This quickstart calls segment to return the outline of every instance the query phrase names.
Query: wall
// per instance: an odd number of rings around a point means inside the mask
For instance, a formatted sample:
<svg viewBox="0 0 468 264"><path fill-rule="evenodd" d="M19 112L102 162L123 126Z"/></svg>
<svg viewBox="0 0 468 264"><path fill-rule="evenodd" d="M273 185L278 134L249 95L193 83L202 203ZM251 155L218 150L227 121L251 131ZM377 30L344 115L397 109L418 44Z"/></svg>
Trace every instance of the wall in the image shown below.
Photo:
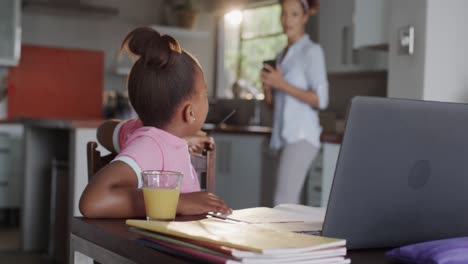
<svg viewBox="0 0 468 264"><path fill-rule="evenodd" d="M30 13L24 12L22 17L23 43L29 44L42 45L71 48L78 48L96 50L103 50L105 53L105 68L104 89L120 90L124 91L126 77L115 75L113 72L116 65L117 53L121 41L130 30L140 25L159 24L164 22L164 11L163 0L94 0L85 2L92 4L118 8L120 12L117 17L105 18L93 17L55 16L44 14ZM207 74L206 78L208 83L209 89L211 92L214 67L214 44L214 34L210 34L211 39L206 44L210 53L198 55L203 58L203 63ZM195 29L200 30L214 32L213 16L206 13L201 13L196 22ZM185 48L190 50L190 46Z"/></svg>
<svg viewBox="0 0 468 264"><path fill-rule="evenodd" d="M392 0L391 4L390 43L388 95L394 97L453 102L468 102L468 63L466 59L468 55L467 49L468 45L468 32L466 31L468 2L464 0L449 0L445 1L433 0ZM397 54L398 31L402 26L413 25L415 29L415 53L411 56Z"/></svg>
<svg viewBox="0 0 468 264"><path fill-rule="evenodd" d="M427 29L427 36L425 70L424 80L425 80L424 94L423 98L426 100L431 100L455 102L468 102L468 32L466 28L468 24L468 17L465 15L468 10L468 1L464 0L428 0Z"/></svg>
<svg viewBox="0 0 468 264"><path fill-rule="evenodd" d="M426 22L427 0L392 0L390 4L391 17L390 15L389 41L388 96L391 97L418 99L423 99L425 62L426 50ZM397 49L399 28L411 25L415 26L415 53L411 56L403 55L399 55Z"/></svg>
<svg viewBox="0 0 468 264"><path fill-rule="evenodd" d="M109 18L85 16L66 16L50 15L42 13L35 13L23 12L22 17L22 43L27 44L41 45L70 48L77 48L95 50L103 50L105 53L105 71L104 88L109 89L124 90L125 86L125 77L116 75L111 72L115 66L119 45L125 35L133 28L139 25L158 23L161 16L158 11L161 0L154 1L150 0L126 1L122 0L116 1L94 0L93 4L119 8L120 12L118 16Z"/></svg>
<svg viewBox="0 0 468 264"><path fill-rule="evenodd" d="M332 73L328 74L329 86L329 105L326 111L334 114L337 119L345 119L348 111L351 100L354 96L370 96L385 97L387 94L387 71L367 71L369 72L347 73Z"/></svg>

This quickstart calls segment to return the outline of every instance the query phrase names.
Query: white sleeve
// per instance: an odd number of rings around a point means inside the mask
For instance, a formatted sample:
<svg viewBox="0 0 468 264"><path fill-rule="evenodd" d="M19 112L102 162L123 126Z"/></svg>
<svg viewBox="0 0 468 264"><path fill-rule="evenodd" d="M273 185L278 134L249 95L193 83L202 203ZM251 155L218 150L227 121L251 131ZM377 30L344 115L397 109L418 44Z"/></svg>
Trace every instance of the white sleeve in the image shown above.
<svg viewBox="0 0 468 264"><path fill-rule="evenodd" d="M328 84L327 74L326 69L325 62L324 53L321 47L317 45L310 49L307 55L307 61L305 64L305 68L306 76L308 83L309 87L308 88L316 92L319 99L319 103L318 108L322 110L327 108L329 103Z"/></svg>
<svg viewBox="0 0 468 264"><path fill-rule="evenodd" d="M112 139L113 144L114 148L114 150L118 153L120 153L119 138L119 133L122 126L126 121L121 121L123 122L118 123L114 129Z"/></svg>
<svg viewBox="0 0 468 264"><path fill-rule="evenodd" d="M120 161L124 162L132 168L136 175L138 182L138 188L142 188L143 183L142 182L142 174L141 176L142 169L134 159L128 156L119 156L113 160L112 161L112 162L116 161Z"/></svg>

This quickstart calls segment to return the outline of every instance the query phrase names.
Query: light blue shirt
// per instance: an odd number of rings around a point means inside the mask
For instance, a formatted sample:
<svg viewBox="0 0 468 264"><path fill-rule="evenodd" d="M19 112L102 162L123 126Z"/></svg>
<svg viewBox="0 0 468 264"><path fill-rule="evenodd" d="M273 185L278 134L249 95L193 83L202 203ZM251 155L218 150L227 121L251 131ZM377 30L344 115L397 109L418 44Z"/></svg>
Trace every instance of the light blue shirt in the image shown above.
<svg viewBox="0 0 468 264"><path fill-rule="evenodd" d="M280 149L286 144L304 140L319 148L320 144L320 135L322 131L319 121L318 111L309 105L280 90L273 89L274 103L274 115L272 135L270 145L272 149ZM314 91L317 95L319 99L319 109L325 109L328 105L328 83L324 58L324 54L321 46L311 40L307 34L306 34L290 47L285 57L281 62L280 66L283 72L284 78L290 84L300 89ZM276 58L279 63L282 53L282 51Z"/></svg>

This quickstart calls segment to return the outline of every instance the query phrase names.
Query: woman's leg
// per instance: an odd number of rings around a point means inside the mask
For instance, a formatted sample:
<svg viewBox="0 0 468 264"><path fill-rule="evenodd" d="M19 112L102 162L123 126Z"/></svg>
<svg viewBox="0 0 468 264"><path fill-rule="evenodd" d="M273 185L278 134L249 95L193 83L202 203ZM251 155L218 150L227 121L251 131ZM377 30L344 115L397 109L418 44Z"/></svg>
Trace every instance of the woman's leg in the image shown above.
<svg viewBox="0 0 468 264"><path fill-rule="evenodd" d="M285 145L280 153L279 164L277 175L276 188L274 198L274 204L276 205L286 203L291 203L296 204L300 203L300 195L307 173L312 162L315 158L318 152L318 148L307 141L302 140L294 143Z"/></svg>

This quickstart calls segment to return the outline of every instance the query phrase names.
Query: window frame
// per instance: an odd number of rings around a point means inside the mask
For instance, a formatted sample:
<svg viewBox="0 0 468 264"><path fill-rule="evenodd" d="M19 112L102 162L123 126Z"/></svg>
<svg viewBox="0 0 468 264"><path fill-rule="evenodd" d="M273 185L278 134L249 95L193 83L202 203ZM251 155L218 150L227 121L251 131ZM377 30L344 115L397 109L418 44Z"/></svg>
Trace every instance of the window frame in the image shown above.
<svg viewBox="0 0 468 264"><path fill-rule="evenodd" d="M222 86L225 84L224 67L224 62L225 56L224 52L225 42L225 35L224 14L218 17L217 26L216 33L217 31L217 42L216 65L217 63L216 72L216 87L214 93L214 97L219 98L226 98L218 96L225 93L222 91L228 88ZM238 38L239 40L239 44L237 48L237 60L236 79L238 80L242 71L242 52L243 42L280 36L285 34L282 30L277 32L264 34L253 34L253 36L243 37L244 21L243 19L240 25ZM243 12L249 10L280 4L277 0L269 0L245 5L240 11Z"/></svg>

